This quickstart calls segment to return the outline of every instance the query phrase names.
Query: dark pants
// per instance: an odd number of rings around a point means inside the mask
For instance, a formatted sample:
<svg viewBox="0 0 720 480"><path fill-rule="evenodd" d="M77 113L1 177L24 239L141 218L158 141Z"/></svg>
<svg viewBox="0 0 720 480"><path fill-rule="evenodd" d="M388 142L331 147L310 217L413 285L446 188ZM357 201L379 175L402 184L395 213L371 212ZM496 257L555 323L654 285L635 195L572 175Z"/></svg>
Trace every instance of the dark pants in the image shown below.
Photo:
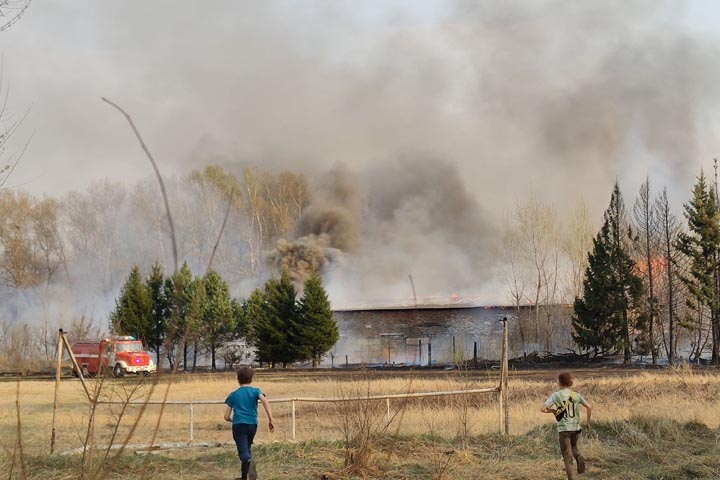
<svg viewBox="0 0 720 480"><path fill-rule="evenodd" d="M247 478L250 467L251 457L251 446L257 431L257 424L233 424L232 428L233 438L236 444L239 457L242 463L242 478Z"/></svg>
<svg viewBox="0 0 720 480"><path fill-rule="evenodd" d="M559 432L559 443L564 462L568 480L573 480L577 478L575 472L575 468L573 464L573 458L577 463L578 473L582 473L585 469L584 460L577 447L578 439L582 431L578 431L574 432Z"/></svg>

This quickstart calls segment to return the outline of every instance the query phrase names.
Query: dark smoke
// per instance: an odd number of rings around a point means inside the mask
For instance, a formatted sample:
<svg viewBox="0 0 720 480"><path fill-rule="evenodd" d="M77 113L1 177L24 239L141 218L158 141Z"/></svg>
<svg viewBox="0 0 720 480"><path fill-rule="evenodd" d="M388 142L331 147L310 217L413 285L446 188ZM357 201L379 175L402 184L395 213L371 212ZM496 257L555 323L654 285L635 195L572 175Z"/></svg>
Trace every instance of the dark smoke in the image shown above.
<svg viewBox="0 0 720 480"><path fill-rule="evenodd" d="M343 168L335 169L301 217L294 240L279 240L275 251L270 253L269 260L278 270L287 269L294 280L302 281L313 271L319 271L331 280L329 288L335 302L406 302L408 293L407 276L412 274L425 296L436 294L446 298L453 292L476 292L492 277L494 264L490 253L495 230L493 224L462 180L456 164L425 155L415 155L384 163L354 175Z"/></svg>
<svg viewBox="0 0 720 480"><path fill-rule="evenodd" d="M314 194L312 202L303 212L296 226L293 240L279 239L276 250L269 254L268 259L280 271L287 270L293 280L302 282L314 271L323 272L328 264L339 261L345 252L354 252L360 244L362 215L361 210L361 198L346 167L339 165L329 173L318 191Z"/></svg>

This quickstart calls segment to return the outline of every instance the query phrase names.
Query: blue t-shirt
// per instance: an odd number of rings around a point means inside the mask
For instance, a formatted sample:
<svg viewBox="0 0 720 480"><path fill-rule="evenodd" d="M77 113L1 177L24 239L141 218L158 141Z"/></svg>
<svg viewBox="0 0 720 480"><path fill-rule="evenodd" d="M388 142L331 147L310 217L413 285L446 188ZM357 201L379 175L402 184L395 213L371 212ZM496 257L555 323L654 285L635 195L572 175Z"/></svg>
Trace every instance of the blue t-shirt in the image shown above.
<svg viewBox="0 0 720 480"><path fill-rule="evenodd" d="M263 393L260 389L250 386L242 386L230 394L225 401L226 405L233 409L233 424L246 424L257 425L258 421L257 406L258 400Z"/></svg>

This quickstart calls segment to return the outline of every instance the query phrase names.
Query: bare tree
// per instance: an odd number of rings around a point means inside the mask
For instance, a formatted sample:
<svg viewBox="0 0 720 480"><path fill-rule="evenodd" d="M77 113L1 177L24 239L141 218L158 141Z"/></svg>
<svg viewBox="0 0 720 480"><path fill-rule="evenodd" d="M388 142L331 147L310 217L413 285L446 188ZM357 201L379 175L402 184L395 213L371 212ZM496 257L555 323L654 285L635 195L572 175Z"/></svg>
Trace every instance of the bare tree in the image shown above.
<svg viewBox="0 0 720 480"><path fill-rule="evenodd" d="M102 101L109 104L121 113L125 117L152 166L159 184L165 208L170 234L174 264L174 273L177 273L179 268L176 236L174 223L164 182L156 162L141 136L132 119L128 113L118 105L102 96Z"/></svg>
<svg viewBox="0 0 720 480"><path fill-rule="evenodd" d="M22 290L51 282L58 271L65 263L64 247L58 226L59 216L58 203L53 200L40 201L26 193L3 191L0 195L0 276L6 285L17 290Z"/></svg>
<svg viewBox="0 0 720 480"><path fill-rule="evenodd" d="M641 187L633 209L633 218L638 235L636 240L637 248L640 253L641 260L638 264L639 273L643 276L647 287L647 293L645 297L645 312L647 316L647 332L645 332L647 347L650 351L653 365L657 364L658 352L656 338L655 325L658 309L656 296L655 273L659 258L658 251L658 221L656 215L656 210L651 199L651 190L649 177L646 178Z"/></svg>
<svg viewBox="0 0 720 480"><path fill-rule="evenodd" d="M583 297L583 282L588 260L588 254L592 247L593 231L589 219L589 213L588 208L585 202L580 200L571 216L564 238L563 245L563 250L569 264L570 274L567 287L566 286L567 303L571 303L577 298Z"/></svg>
<svg viewBox="0 0 720 480"><path fill-rule="evenodd" d="M522 261L520 245L520 238L513 220L509 212L508 212L505 217L498 250L499 255L505 267L505 281L509 291L509 295L515 308L518 320L520 320L521 307L525 297L528 283L528 273ZM517 325L520 343L520 349L524 351L526 344L526 334L522 320L518 321Z"/></svg>
<svg viewBox="0 0 720 480"><path fill-rule="evenodd" d="M560 243L558 235L559 227L557 216L552 206L545 204L532 196L517 204L514 216L520 238L520 255L530 267L532 271L532 296L528 296L528 300L534 306L535 316L535 343L540 342L541 309L549 310L545 324L544 341L546 350L551 350L552 315L548 307L556 301L559 267Z"/></svg>
<svg viewBox="0 0 720 480"><path fill-rule="evenodd" d="M30 4L30 0L0 0L0 32L8 29L16 23L21 18L28 8Z"/></svg>
<svg viewBox="0 0 720 480"><path fill-rule="evenodd" d="M64 200L65 234L72 249L74 264L84 272L92 272L100 277L99 284L103 292L110 293L127 273L127 271L136 260L128 262L123 257L123 239L121 235L122 225L128 222L124 214L128 194L122 184L105 180L92 185L84 192L70 192Z"/></svg>
<svg viewBox="0 0 720 480"><path fill-rule="evenodd" d="M676 216L671 212L666 187L656 198L654 206L654 215L659 227L660 239L659 253L661 260L660 264L664 271L665 287L664 309L667 322L667 337L664 328L662 330L664 347L669 362L674 363L677 356L678 328L677 317L679 302L677 302L678 292L683 287L675 272L676 266L680 260L680 256L675 247L681 228Z"/></svg>

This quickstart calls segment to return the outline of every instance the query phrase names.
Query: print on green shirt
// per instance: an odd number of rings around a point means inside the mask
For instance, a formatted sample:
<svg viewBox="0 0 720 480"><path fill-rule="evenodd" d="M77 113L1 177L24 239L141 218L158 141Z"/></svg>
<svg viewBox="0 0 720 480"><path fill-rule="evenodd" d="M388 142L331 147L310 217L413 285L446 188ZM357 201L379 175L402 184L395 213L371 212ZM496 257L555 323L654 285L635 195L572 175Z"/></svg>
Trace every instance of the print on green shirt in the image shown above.
<svg viewBox="0 0 720 480"><path fill-rule="evenodd" d="M546 408L559 409L567 403L566 409L562 414L561 418L557 423L558 432L575 432L581 430L580 417L580 406L585 404L585 399L578 393L568 388L553 393L546 401L545 404Z"/></svg>

